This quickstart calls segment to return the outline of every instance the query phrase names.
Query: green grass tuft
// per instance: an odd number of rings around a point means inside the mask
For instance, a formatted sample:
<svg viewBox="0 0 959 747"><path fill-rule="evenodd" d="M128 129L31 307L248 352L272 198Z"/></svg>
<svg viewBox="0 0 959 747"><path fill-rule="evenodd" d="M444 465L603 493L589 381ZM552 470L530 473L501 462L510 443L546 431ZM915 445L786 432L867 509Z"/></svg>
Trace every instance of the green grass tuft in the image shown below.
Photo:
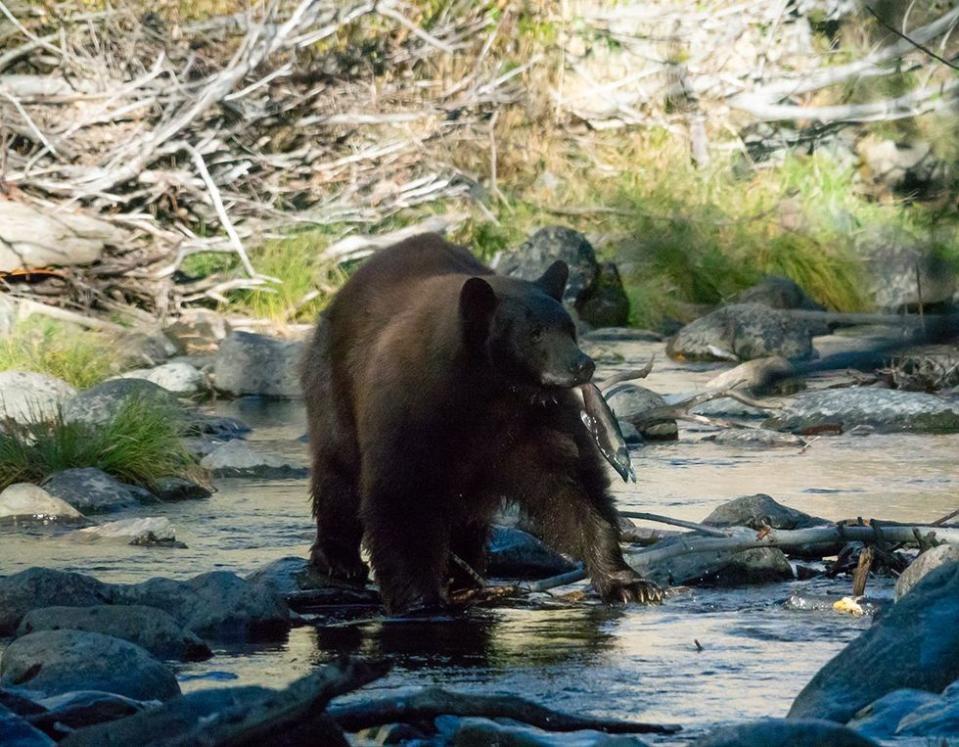
<svg viewBox="0 0 959 747"><path fill-rule="evenodd" d="M0 340L0 370L16 369L44 373L57 377L78 388L87 388L118 372L121 367L120 357L109 340L102 335L47 320L29 319L18 324L10 335Z"/></svg>
<svg viewBox="0 0 959 747"><path fill-rule="evenodd" d="M111 421L101 426L64 421L61 416L50 422L41 422L23 425L7 421L0 432L0 491L17 482L39 483L52 474L66 469L89 467L99 468L125 482L150 487L161 477L199 475L199 468L195 460L186 450L180 437L182 429L181 416L176 409L139 399L132 399L122 406Z"/></svg>

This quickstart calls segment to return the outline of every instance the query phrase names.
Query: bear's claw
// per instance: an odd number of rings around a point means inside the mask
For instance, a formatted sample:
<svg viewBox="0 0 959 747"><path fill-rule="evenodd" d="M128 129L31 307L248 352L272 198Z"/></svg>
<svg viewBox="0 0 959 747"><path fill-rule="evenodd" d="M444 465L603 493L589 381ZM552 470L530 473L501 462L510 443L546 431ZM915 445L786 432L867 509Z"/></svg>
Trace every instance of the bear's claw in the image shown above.
<svg viewBox="0 0 959 747"><path fill-rule="evenodd" d="M662 589L654 583L645 579L630 570L617 573L608 580L601 592L602 597L608 602L620 602L626 604L633 602L644 604L659 604L663 601L664 593Z"/></svg>

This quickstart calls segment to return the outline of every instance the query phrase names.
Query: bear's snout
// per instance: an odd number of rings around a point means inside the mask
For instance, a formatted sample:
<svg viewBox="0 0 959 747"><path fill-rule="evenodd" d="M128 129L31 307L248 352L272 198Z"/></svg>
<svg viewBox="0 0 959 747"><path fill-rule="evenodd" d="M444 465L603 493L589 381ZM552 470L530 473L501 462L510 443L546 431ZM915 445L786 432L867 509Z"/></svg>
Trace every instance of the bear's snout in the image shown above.
<svg viewBox="0 0 959 747"><path fill-rule="evenodd" d="M584 353L580 352L574 359L570 366L570 372L573 376L575 381L575 385L580 385L589 382L595 370L595 364L593 360Z"/></svg>

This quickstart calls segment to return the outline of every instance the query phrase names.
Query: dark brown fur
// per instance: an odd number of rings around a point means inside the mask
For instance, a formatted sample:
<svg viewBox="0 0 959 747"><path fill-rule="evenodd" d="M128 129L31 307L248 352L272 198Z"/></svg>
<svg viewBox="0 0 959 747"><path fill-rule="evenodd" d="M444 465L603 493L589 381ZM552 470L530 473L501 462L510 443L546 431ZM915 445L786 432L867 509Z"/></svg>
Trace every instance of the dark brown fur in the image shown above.
<svg viewBox="0 0 959 747"><path fill-rule="evenodd" d="M452 551L482 574L490 519L504 498L518 503L551 546L584 560L594 584L605 599L641 599L646 585L622 560L616 516L602 458L580 422L578 404L569 389L536 387L513 379L470 339L488 334L465 323L461 310L463 287L470 277L482 277L500 298L541 297L544 290L535 284L496 276L465 249L448 244L441 237L427 233L384 250L358 270L324 312L306 357L302 379L308 415L313 464L312 493L318 532L311 559L318 569L340 578L363 579L368 571L360 559L360 541L366 542L387 609L395 612L444 604L452 569L449 559Z"/></svg>

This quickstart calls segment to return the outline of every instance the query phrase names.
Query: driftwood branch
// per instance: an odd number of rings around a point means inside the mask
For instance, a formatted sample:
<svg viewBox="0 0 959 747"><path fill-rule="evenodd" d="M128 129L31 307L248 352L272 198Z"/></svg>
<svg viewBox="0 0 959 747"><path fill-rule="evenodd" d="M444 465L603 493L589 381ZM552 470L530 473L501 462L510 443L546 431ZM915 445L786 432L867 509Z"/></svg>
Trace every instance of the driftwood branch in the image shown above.
<svg viewBox="0 0 959 747"><path fill-rule="evenodd" d="M680 527L692 530L697 533L709 536L718 537L728 537L729 533L715 527L665 516L657 514L644 512L626 511L618 511L620 516L631 519L643 520Z"/></svg>
<svg viewBox="0 0 959 747"><path fill-rule="evenodd" d="M516 696L490 696L456 693L437 688L429 688L410 695L403 695L349 705L329 707L327 712L340 727L347 731L352 732L381 724L430 720L442 715L451 715L465 717L507 718L545 730L557 732L567 732L588 729L615 734L637 734L641 733L672 734L681 730L678 726L576 716L561 713Z"/></svg>
<svg viewBox="0 0 959 747"><path fill-rule="evenodd" d="M866 9L882 26L930 57L955 70L959 70L959 66L939 55L915 38L907 35L886 22L880 16L871 6L865 5Z"/></svg>

